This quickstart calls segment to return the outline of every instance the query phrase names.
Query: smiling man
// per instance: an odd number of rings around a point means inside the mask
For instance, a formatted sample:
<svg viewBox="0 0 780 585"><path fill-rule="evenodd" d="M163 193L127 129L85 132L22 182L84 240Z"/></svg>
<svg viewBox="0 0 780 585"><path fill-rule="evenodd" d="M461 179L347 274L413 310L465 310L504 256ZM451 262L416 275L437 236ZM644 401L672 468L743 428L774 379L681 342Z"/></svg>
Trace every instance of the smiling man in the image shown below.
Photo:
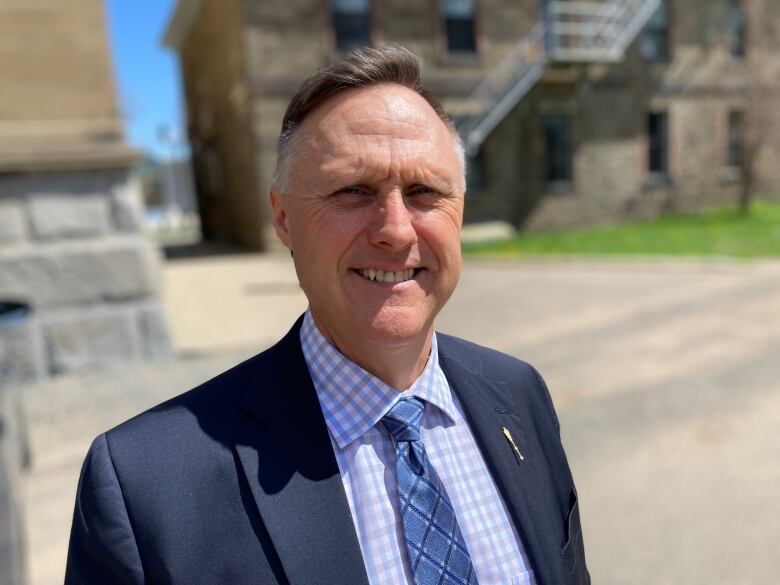
<svg viewBox="0 0 780 585"><path fill-rule="evenodd" d="M294 100L285 122L285 140L294 142L294 153L284 142L276 187L271 190L275 230L284 244L294 252L297 275L310 303L310 313L322 335L352 361L399 390L407 389L420 374L429 356L434 319L455 288L461 270L460 237L464 196L463 153L448 122L443 121L421 94L396 83L381 82L374 85L344 90L311 111L311 104Z"/></svg>
<svg viewBox="0 0 780 585"><path fill-rule="evenodd" d="M197 388L157 407L98 437L90 448L79 485L65 583L261 583L377 585L512 584L567 585L588 583L576 493L559 437L558 423L546 386L532 367L511 357L434 332L434 319L455 289L461 269L460 239L465 187L463 150L452 123L438 102L422 88L418 58L401 48L363 49L308 78L291 102L282 125L275 182L270 194L276 233L291 253L310 308L279 344Z"/></svg>

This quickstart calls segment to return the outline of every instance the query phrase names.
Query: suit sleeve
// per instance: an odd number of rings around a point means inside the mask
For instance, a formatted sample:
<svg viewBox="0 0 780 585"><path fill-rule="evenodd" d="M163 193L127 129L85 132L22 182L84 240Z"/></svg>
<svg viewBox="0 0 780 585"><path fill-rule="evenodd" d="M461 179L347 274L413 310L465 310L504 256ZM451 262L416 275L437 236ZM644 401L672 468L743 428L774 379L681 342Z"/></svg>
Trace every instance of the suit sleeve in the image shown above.
<svg viewBox="0 0 780 585"><path fill-rule="evenodd" d="M82 469L77 493L66 568L65 585L102 585L106 584L135 585L145 582L138 548L121 489L111 457L105 433L94 441L88 453Z"/></svg>

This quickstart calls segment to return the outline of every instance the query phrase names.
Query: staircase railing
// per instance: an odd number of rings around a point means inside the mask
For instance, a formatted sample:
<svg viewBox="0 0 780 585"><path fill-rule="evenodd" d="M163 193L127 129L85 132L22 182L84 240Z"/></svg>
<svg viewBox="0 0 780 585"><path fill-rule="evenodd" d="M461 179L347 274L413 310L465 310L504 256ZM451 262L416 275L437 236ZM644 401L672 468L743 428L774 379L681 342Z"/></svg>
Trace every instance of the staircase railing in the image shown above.
<svg viewBox="0 0 780 585"><path fill-rule="evenodd" d="M582 62L605 62L616 61L622 58L626 48L660 5L661 0L553 0L547 3L548 38L547 43L550 58L557 61Z"/></svg>
<svg viewBox="0 0 780 585"><path fill-rule="evenodd" d="M543 74L548 62L613 62L622 58L625 50L661 4L661 0L544 0L542 4L543 16L530 32L524 36L512 51L484 79L467 100L467 106L457 125L468 154L475 154L484 140L527 93Z"/></svg>
<svg viewBox="0 0 780 585"><path fill-rule="evenodd" d="M469 154L474 154L486 137L530 89L541 76L546 65L546 56L544 46L544 27L542 22L538 22L529 34L524 37L504 60L488 74L471 95L468 101L469 110L465 118L458 128Z"/></svg>

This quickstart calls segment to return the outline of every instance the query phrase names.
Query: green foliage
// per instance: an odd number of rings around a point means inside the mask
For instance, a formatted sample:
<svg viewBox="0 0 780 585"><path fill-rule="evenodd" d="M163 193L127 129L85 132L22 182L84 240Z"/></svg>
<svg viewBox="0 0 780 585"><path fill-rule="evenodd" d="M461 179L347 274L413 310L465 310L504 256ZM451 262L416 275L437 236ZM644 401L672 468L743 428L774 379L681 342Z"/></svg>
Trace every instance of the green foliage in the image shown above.
<svg viewBox="0 0 780 585"><path fill-rule="evenodd" d="M464 245L464 253L470 255L488 254L509 257L518 257L545 254L572 255L663 255L724 256L744 258L771 257L780 256L780 204L757 200L746 215L731 208L721 208L694 215L670 216L647 222L566 232L524 233L510 240Z"/></svg>

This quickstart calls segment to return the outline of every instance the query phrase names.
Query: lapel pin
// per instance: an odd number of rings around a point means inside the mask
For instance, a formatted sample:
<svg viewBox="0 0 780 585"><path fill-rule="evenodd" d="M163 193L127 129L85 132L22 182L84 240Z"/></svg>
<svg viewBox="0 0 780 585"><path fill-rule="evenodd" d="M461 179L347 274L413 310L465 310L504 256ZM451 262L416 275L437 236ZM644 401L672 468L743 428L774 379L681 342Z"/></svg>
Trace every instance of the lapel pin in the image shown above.
<svg viewBox="0 0 780 585"><path fill-rule="evenodd" d="M510 432L506 427L502 427L503 433L515 453L521 462L525 460L515 443Z"/></svg>

